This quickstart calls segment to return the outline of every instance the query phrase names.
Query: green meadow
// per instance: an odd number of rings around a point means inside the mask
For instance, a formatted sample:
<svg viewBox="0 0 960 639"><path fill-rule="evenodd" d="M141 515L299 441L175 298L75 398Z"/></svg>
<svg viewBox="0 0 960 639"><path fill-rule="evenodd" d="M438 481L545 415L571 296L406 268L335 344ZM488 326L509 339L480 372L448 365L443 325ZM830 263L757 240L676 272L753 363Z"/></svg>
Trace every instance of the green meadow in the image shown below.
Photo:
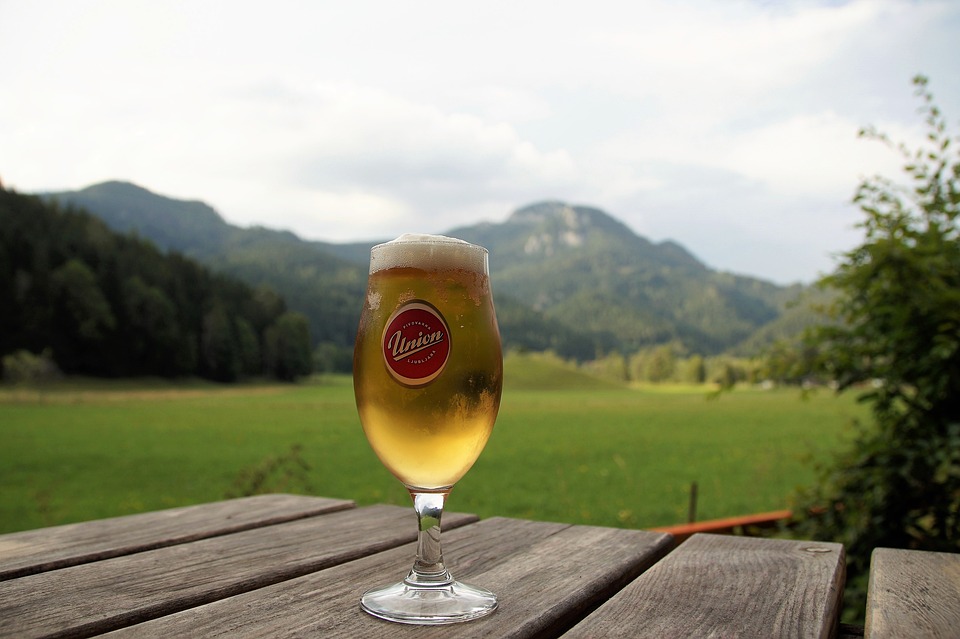
<svg viewBox="0 0 960 639"><path fill-rule="evenodd" d="M814 480L814 461L832 453L850 434L850 420L866 413L851 397L824 390L805 394L796 389L740 389L716 395L707 387L628 387L599 380L544 357L511 355L506 359L504 400L494 434L479 461L452 493L447 508L487 517L496 515L620 527L653 527L686 521L691 482L698 483L698 520L788 508L793 490ZM380 502L409 504L405 490L380 464L365 441L355 409L350 377L325 377L297 385L218 385L153 381L67 381L48 388L0 388L0 533L210 501L255 492L292 492L351 499L361 505Z"/></svg>

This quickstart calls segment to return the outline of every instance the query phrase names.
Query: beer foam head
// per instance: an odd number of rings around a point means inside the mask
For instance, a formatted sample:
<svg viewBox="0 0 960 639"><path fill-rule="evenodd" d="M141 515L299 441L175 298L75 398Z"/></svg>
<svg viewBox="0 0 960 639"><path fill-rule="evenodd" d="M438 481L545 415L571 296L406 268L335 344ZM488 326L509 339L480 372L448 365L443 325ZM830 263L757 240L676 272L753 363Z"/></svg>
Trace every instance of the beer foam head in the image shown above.
<svg viewBox="0 0 960 639"><path fill-rule="evenodd" d="M470 270L486 274L488 253L486 249L459 239L440 235L418 234L407 233L389 242L374 246L371 252L370 273L392 268L403 267L421 268L427 270L455 269Z"/></svg>

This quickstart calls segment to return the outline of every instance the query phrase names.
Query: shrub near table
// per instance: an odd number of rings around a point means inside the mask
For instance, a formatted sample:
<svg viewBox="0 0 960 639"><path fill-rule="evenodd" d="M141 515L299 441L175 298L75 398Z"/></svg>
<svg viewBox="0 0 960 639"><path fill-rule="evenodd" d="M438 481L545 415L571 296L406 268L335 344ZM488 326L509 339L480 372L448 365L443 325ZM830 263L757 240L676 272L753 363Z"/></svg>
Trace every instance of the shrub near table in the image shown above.
<svg viewBox="0 0 960 639"><path fill-rule="evenodd" d="M819 484L809 491L804 510L819 513L805 521L799 534L845 543L848 554L848 598L853 609L862 612L871 554L876 547L905 548L950 552L960 551L960 230L960 138L951 138L922 76L914 79L928 131L926 143L914 152L901 144L909 184L901 185L880 176L863 181L855 198L864 213L864 243L844 255L835 272L822 282L840 293L831 309L835 323L819 328L809 336L808 343L820 352L819 371L838 381L841 390L856 390L872 413L871 425L858 434L849 451L824 468ZM866 136L888 142L876 131L866 131Z"/></svg>

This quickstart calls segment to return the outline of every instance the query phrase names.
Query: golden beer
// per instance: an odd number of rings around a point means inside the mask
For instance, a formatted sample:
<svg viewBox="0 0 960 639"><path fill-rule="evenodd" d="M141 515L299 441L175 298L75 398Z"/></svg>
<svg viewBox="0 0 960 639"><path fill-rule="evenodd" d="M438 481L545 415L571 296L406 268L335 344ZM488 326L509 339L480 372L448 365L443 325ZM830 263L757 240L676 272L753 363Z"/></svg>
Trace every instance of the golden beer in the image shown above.
<svg viewBox="0 0 960 639"><path fill-rule="evenodd" d="M489 438L498 412L502 385L501 345L487 271L487 252L483 248L457 240L435 236L406 236L372 249L369 281L354 354L354 381L356 401L366 437L382 463L409 488L433 490L449 488L457 482L475 462Z"/></svg>
<svg viewBox="0 0 960 639"><path fill-rule="evenodd" d="M418 519L417 555L412 568L403 581L365 591L359 602L364 611L393 622L434 625L467 621L491 614L498 606L497 596L484 588L458 582L444 566L440 542L442 512L449 489L471 468L488 440L499 409L502 385L501 343L490 289L486 249L459 240L438 236L406 235L371 249L369 280L354 352L354 388L358 410L367 439L383 464L408 487Z"/></svg>

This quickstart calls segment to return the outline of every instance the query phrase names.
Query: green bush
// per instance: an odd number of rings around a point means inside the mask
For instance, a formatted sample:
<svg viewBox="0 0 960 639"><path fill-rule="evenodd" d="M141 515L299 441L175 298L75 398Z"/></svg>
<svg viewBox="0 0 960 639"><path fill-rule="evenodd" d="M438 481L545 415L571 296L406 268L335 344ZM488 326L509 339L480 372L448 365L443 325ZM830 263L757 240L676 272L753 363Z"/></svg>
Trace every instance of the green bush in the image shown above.
<svg viewBox="0 0 960 639"><path fill-rule="evenodd" d="M62 376L60 371L53 359L48 348L39 354L34 354L26 350L19 350L2 358L2 377L5 381L15 384L40 384L58 379Z"/></svg>
<svg viewBox="0 0 960 639"><path fill-rule="evenodd" d="M801 524L800 535L843 542L848 553L848 620L863 616L870 556L876 546L960 552L960 228L960 155L922 76L914 80L928 131L925 145L915 151L899 144L909 185L901 185L880 176L867 179L859 187L855 200L864 214L865 243L844 255L836 271L821 282L840 293L830 308L831 322L811 330L806 344L817 352L815 363L819 373L835 380L840 390L855 389L871 410L873 424L861 424L851 449L822 470L820 483L802 495L801 510L816 512ZM869 128L862 135L890 144L885 136Z"/></svg>

